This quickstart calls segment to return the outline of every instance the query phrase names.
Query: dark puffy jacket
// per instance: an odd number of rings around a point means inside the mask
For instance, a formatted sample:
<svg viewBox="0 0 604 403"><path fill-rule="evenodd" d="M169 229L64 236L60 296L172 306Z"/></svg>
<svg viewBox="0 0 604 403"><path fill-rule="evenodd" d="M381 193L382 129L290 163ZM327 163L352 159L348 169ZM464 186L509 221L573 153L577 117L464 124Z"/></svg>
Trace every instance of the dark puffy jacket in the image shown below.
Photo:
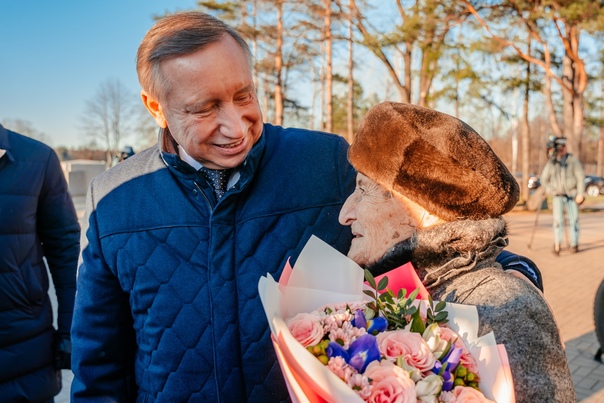
<svg viewBox="0 0 604 403"><path fill-rule="evenodd" d="M163 159L157 147L141 152L96 178L89 189L87 212L87 245L83 241L72 336L74 380L72 386L72 400L184 402L268 402L285 400L288 396L270 339L270 333L257 290L259 277L269 272L277 279L288 256L296 257L312 233L345 253L351 242L350 230L338 224L339 211L346 198L354 189L355 173L347 161L347 144L342 138L332 135L266 125L263 134L244 162L239 182L214 206L211 188L197 173L173 154L163 153Z"/></svg>
<svg viewBox="0 0 604 403"><path fill-rule="evenodd" d="M53 362L53 337L69 340L69 336L75 291L75 278L79 249L79 226L74 208L58 158L52 149L42 143L7 130L0 126L0 149L6 150L6 154L0 158L0 398L3 402L22 401L40 401L52 398L60 389L60 372L55 369ZM55 286L59 304L58 327L59 335L54 335L52 311L48 293L49 281L43 257L46 258Z"/></svg>

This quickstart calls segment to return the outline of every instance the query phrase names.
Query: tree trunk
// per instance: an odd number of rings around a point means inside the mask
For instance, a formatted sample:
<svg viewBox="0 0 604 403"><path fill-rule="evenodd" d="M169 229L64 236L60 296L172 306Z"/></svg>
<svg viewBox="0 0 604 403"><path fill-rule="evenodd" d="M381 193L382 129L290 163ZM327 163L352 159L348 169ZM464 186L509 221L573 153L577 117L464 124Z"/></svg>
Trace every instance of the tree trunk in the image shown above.
<svg viewBox="0 0 604 403"><path fill-rule="evenodd" d="M569 151L574 151L571 139L573 131L573 116L574 112L573 103L573 96L572 91L564 90L562 91L563 99L563 127L562 134L569 140L568 147ZM563 75L562 80L569 88L573 88L574 76L573 78L572 60L566 55L563 59Z"/></svg>
<svg viewBox="0 0 604 403"><path fill-rule="evenodd" d="M528 183L529 175L530 136L529 117L530 84L531 76L531 63L527 61L526 72L526 79L524 95L523 112L521 131L522 153L522 173L521 194L521 198L525 203L528 199L529 195ZM530 41L528 47L528 51L530 54Z"/></svg>
<svg viewBox="0 0 604 403"><path fill-rule="evenodd" d="M604 108L601 104L600 109L600 123L598 141L597 151L597 155L596 176L603 176L603 170L604 148L604 124L602 124L602 109ZM604 97L604 81L602 81L601 97Z"/></svg>
<svg viewBox="0 0 604 403"><path fill-rule="evenodd" d="M550 75L546 72L545 83L543 90L545 100L547 108L548 114L548 118L552 131L555 136L560 137L562 134L560 127L557 122L556 115L552 99L551 84L551 79Z"/></svg>
<svg viewBox="0 0 604 403"><path fill-rule="evenodd" d="M353 17L351 14L350 19L348 26L348 39L349 43L348 66L348 86L347 109L347 131L346 140L350 143L352 143L354 131L354 81L353 70L354 66L353 53L353 23L352 19Z"/></svg>
<svg viewBox="0 0 604 403"><path fill-rule="evenodd" d="M333 113L332 109L333 101L333 83L332 78L333 74L332 69L332 49L331 26L331 0L324 0L325 11L324 18L325 40L326 73L325 85L326 89L325 95L326 99L326 131L331 133L333 130Z"/></svg>
<svg viewBox="0 0 604 403"><path fill-rule="evenodd" d="M254 63L257 64L258 50L257 27L257 5L256 0L253 0L252 5L252 15L253 33L252 48L254 59ZM254 84L257 92L258 90L259 80L258 73L258 69L254 65L253 78Z"/></svg>
<svg viewBox="0 0 604 403"><path fill-rule="evenodd" d="M412 42L405 42L405 51L403 55L404 67L404 86L406 90L403 92L399 90L402 102L411 103L412 89Z"/></svg>
<svg viewBox="0 0 604 403"><path fill-rule="evenodd" d="M582 136L584 124L584 115L583 94L581 93L575 92L573 98L573 129L572 134L571 145L570 150L572 150L577 158L582 159Z"/></svg>
<svg viewBox="0 0 604 403"><path fill-rule="evenodd" d="M599 176L603 176L603 170L604 148L604 127L602 124L599 129L598 143L597 150L597 156L596 175Z"/></svg>
<svg viewBox="0 0 604 403"><path fill-rule="evenodd" d="M265 74L265 76L262 80L263 88L263 92L264 96L262 105L263 105L262 109L264 118L268 121L270 121L269 114L269 97L268 95L270 92L269 84L268 79Z"/></svg>
<svg viewBox="0 0 604 403"><path fill-rule="evenodd" d="M284 106L283 101L282 78L283 61L282 57L283 49L283 0L279 0L276 2L277 12L277 38L275 58L275 67L276 83L274 91L275 113L275 124L279 126L283 125L283 114Z"/></svg>
<svg viewBox="0 0 604 403"><path fill-rule="evenodd" d="M320 129L321 131L325 131L325 86L321 84L321 94L320 101L321 99L320 108ZM321 65L320 72L320 83L324 83L325 79L324 65Z"/></svg>

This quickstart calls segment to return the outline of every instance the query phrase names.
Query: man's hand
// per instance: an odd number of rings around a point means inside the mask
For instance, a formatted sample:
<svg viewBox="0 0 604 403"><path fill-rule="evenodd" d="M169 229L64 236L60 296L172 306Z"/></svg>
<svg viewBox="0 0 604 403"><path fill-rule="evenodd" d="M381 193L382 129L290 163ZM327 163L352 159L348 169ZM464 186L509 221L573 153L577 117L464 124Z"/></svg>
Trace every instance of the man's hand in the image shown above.
<svg viewBox="0 0 604 403"><path fill-rule="evenodd" d="M584 202L585 198L583 195L577 195L575 198L576 203L579 205L580 205Z"/></svg>

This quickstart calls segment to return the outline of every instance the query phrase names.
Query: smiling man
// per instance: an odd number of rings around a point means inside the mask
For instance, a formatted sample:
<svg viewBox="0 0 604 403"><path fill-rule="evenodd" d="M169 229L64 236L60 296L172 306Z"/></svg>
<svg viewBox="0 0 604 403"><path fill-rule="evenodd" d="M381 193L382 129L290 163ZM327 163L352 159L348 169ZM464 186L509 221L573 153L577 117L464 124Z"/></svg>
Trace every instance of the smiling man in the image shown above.
<svg viewBox="0 0 604 403"><path fill-rule="evenodd" d="M313 233L346 254L352 237L350 231L338 223L338 212L354 187L355 173L347 160L347 143L338 136L296 129L286 129L263 123L252 77L252 58L246 43L236 32L217 19L196 11L164 17L151 28L138 49L137 66L143 102L161 129L158 145L135 155L93 180L88 193L73 329L73 401L242 402L266 402L287 400L287 391L273 350L257 289L258 278L268 272L277 278L288 256L295 258Z"/></svg>

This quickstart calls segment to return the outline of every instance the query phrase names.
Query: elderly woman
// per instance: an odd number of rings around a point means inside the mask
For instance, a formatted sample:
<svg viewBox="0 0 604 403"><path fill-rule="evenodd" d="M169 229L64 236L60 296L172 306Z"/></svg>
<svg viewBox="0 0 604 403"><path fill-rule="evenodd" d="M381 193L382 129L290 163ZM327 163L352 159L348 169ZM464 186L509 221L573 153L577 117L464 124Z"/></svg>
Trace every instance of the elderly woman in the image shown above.
<svg viewBox="0 0 604 403"><path fill-rule="evenodd" d="M576 398L566 359L554 319L546 303L535 288L525 281L503 271L494 259L507 244L506 225L502 215L511 210L517 202L519 189L514 178L484 140L467 124L446 114L413 105L387 102L377 105L368 112L349 151L349 159L358 172L356 190L347 200L340 213L340 223L350 226L354 237L348 256L377 276L410 261L433 299L478 306L480 336L493 330L498 343L503 343L507 349L518 402L574 402Z"/></svg>

